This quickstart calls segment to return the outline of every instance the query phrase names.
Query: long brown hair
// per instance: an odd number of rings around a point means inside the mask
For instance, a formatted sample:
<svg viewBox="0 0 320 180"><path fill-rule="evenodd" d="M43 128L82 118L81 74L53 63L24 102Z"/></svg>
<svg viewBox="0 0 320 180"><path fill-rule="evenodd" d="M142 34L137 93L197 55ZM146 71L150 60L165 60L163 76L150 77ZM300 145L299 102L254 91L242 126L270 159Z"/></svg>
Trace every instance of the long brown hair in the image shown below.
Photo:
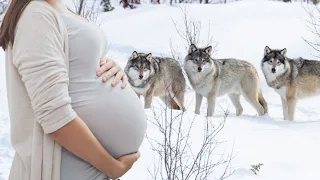
<svg viewBox="0 0 320 180"><path fill-rule="evenodd" d="M32 0L12 0L4 17L0 30L0 46L5 50L7 49L10 43L12 44L14 43L14 39L16 26L19 20L21 15L26 7Z"/></svg>

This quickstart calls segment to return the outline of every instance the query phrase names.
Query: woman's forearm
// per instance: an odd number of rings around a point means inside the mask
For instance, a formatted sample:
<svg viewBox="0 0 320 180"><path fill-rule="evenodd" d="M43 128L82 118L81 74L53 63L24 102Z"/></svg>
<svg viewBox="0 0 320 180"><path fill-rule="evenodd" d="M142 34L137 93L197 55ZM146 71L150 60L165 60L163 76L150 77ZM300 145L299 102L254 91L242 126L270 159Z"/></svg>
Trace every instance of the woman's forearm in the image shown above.
<svg viewBox="0 0 320 180"><path fill-rule="evenodd" d="M80 117L76 117L74 120L60 129L50 134L51 137L66 149L75 155L91 164L101 171L103 172L111 178L115 176L114 172L117 172L120 165L119 161L113 158L102 146L87 126L81 119Z"/></svg>

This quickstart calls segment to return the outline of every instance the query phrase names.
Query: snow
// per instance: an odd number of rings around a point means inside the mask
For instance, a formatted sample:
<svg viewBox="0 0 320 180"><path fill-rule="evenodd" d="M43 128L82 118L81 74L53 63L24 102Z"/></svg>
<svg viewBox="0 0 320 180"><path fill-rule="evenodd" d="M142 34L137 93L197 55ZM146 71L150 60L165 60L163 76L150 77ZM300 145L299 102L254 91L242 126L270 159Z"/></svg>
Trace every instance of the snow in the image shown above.
<svg viewBox="0 0 320 180"><path fill-rule="evenodd" d="M316 40L307 27L306 21L308 16L303 7L307 4L295 3L283 3L275 1L247 0L225 4L205 5L196 4L188 5L188 13L193 19L201 20L203 29L202 38L203 42L200 46L205 43L210 21L210 28L214 41L218 46L214 57L221 58L232 57L246 60L252 63L257 69L261 81L263 94L268 104L269 114L261 117L257 116L256 111L241 97L241 101L244 111L242 116L236 118L235 110L227 96L218 98L215 115L211 121L219 121L223 115L223 110L229 110L230 114L222 131L218 136L219 140L226 140L225 145L215 153L231 152L232 148L235 156L230 166L236 171L229 179L234 180L251 180L255 179L268 180L281 180L285 179L296 180L306 179L311 180L320 180L320 172L317 164L320 160L320 130L320 114L319 97L299 101L296 110L296 120L292 122L282 120L282 110L280 97L267 85L259 65L263 55L263 50L266 45L272 48L287 48L289 57L302 57L312 59L316 59L317 52L310 47L302 38L306 38L310 40ZM107 35L110 46L108 53L109 57L115 59L124 67L128 58L134 49L140 52L151 52L155 55L164 56L170 56L170 42L176 49L181 61L185 53L185 43L178 35L173 24L173 20L181 24L182 13L179 6L159 5L141 5L135 10L125 10L112 1L116 9L111 12L101 14L98 20ZM10 144L10 134L8 112L5 88L4 55L1 50L0 73L0 180L6 180L8 176L10 167L14 152ZM141 148L141 158L121 180L138 179L148 179L148 169L153 163L154 153L146 139ZM207 105L205 100L201 108L201 115L196 117L196 123L192 139L197 140L198 136L197 131L201 132ZM193 91L187 91L185 103L189 106L184 119L194 118L194 108L195 100ZM250 170L250 166L259 163L264 163L257 176ZM150 122L147 135L159 138L154 126ZM160 106L155 99L153 106L157 110ZM146 110L148 117L152 115L151 110ZM210 178L214 180L216 173Z"/></svg>
<svg viewBox="0 0 320 180"><path fill-rule="evenodd" d="M6 97L5 80L4 58L4 54L2 50L0 53L0 73L1 71L0 80L0 180L5 180L8 175L9 171L9 170L13 156L14 151L13 150L10 143L10 134L8 112L7 101Z"/></svg>

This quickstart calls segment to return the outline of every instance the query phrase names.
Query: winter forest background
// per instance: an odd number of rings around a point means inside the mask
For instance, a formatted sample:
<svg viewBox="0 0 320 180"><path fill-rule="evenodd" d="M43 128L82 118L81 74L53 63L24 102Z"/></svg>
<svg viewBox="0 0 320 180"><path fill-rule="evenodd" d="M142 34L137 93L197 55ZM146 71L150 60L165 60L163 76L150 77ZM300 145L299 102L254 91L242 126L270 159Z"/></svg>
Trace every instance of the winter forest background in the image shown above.
<svg viewBox="0 0 320 180"><path fill-rule="evenodd" d="M200 46L211 45L215 48L213 58L237 58L247 60L255 66L258 72L261 83L263 94L268 104L269 113L261 117L257 116L256 111L241 97L241 101L244 111L242 116L236 117L234 107L227 96L217 98L217 104L214 118L209 119L205 118L207 103L203 101L200 115L194 115L195 96L193 91L188 83L185 101L187 112L173 111L165 108L159 99L155 98L151 109L145 111L148 117L148 128L145 140L141 148L141 157L134 167L120 180L220 180L224 179L237 180L320 180L320 174L318 163L320 159L320 114L319 97L302 100L298 102L295 121L289 122L282 119L282 110L280 98L265 82L260 66L264 48L267 44L272 48L287 48L289 57L293 58L298 57L309 59L319 60L320 34L319 30L320 16L319 0L180 0L66 0L66 4L70 9L100 26L108 38L108 56L116 60L124 68L128 58L134 50L141 52L150 52L154 55L173 57L182 63L189 43L194 43ZM7 180L14 152L10 142L10 121L8 113L6 92L4 51L0 51L0 180ZM10 0L0 0L0 13L2 18Z"/></svg>
<svg viewBox="0 0 320 180"><path fill-rule="evenodd" d="M97 6L102 6L104 12L108 11L113 10L114 7L112 7L110 0L68 0L69 2L69 8L73 9L77 14L84 16L90 16L89 14L100 12L100 7ZM167 0L142 0L144 1L138 0L121 0L119 1L113 1L113 3L118 3L122 4L123 8L130 8L132 9L136 7L135 5L143 4L147 3L156 4L164 4L169 3L170 5L182 3L190 3L211 4L224 4L236 1L243 1L241 0ZM4 13L8 6L10 2L10 0L0 0L0 16ZM301 2L317 4L319 3L319 0L273 0L271 1L293 2Z"/></svg>

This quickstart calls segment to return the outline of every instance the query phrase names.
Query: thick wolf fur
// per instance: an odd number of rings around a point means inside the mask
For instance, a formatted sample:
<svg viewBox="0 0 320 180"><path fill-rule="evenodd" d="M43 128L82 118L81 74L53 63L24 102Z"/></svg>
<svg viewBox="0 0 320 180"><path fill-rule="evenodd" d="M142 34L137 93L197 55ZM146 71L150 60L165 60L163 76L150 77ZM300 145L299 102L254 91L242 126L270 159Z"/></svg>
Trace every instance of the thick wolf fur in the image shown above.
<svg viewBox="0 0 320 180"><path fill-rule="evenodd" d="M184 105L184 95L186 86L186 82L181 69L180 64L176 60L169 58L153 57L151 53L147 54L143 53L138 53L134 51L129 59L125 68L125 72L128 77L129 82L133 89L140 98L141 95L144 96L146 109L151 107L152 97L157 96L167 105L171 105L171 109L185 110Z"/></svg>
<svg viewBox="0 0 320 180"><path fill-rule="evenodd" d="M300 99L312 97L318 95L320 92L320 61L302 59L304 58L291 59L286 56L287 49L272 49L266 46L264 52L264 56L261 63L261 67L268 85L276 91L280 96L282 101L283 113L284 120L294 120L295 116L295 110L297 101Z"/></svg>
<svg viewBox="0 0 320 180"><path fill-rule="evenodd" d="M243 60L231 59L213 59L211 56L212 48L211 46L204 48L198 48L192 44L189 49L188 54L185 59L184 68L191 84L196 94L196 102L195 113L199 114L203 97L207 97L208 103L207 116L213 116L214 113L216 97L228 94L231 101L235 107L237 116L242 115L243 109L240 103L240 95L243 95L246 100L253 106L260 116L267 113L267 104L262 95L259 78L256 70L253 65Z"/></svg>

